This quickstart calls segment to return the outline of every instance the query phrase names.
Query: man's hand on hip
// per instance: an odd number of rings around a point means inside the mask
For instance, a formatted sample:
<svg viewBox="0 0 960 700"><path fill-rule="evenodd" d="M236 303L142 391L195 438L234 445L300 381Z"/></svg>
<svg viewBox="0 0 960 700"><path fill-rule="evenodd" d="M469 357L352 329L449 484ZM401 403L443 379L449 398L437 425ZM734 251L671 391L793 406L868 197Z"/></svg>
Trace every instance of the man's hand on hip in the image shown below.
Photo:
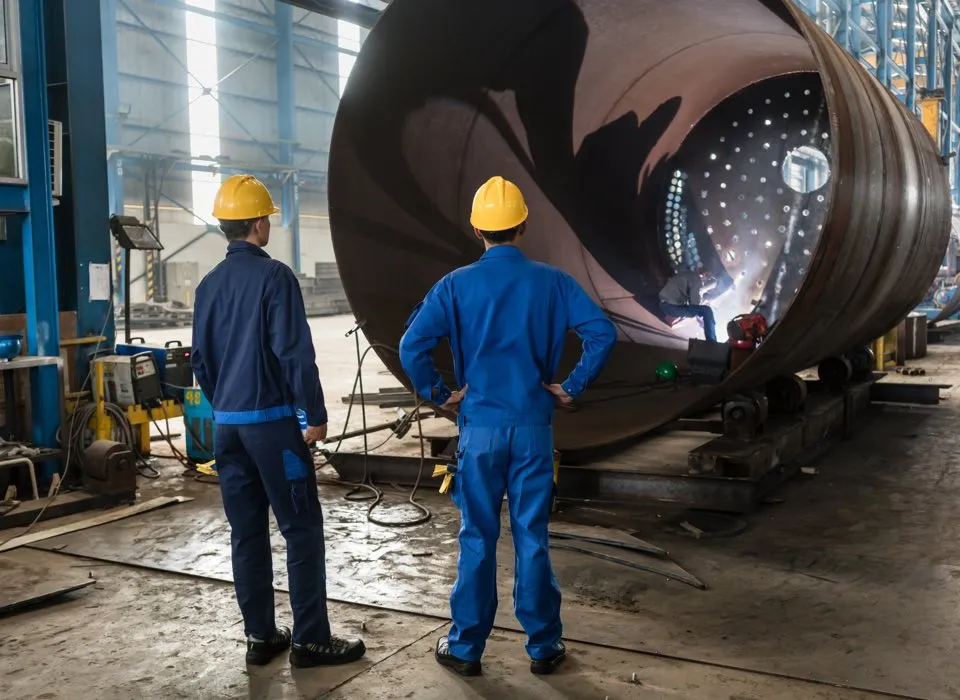
<svg viewBox="0 0 960 700"><path fill-rule="evenodd" d="M439 411L451 414L455 416L460 414L460 405L463 400L468 389L468 386L464 386L462 389L452 392L450 396L443 404L438 407Z"/></svg>
<svg viewBox="0 0 960 700"><path fill-rule="evenodd" d="M558 405L568 407L573 404L574 400L563 388L561 384L548 384L544 383L542 386L556 398Z"/></svg>
<svg viewBox="0 0 960 700"><path fill-rule="evenodd" d="M309 445L317 442L321 442L327 437L327 425L325 424L320 426L308 426L304 434L305 442Z"/></svg>

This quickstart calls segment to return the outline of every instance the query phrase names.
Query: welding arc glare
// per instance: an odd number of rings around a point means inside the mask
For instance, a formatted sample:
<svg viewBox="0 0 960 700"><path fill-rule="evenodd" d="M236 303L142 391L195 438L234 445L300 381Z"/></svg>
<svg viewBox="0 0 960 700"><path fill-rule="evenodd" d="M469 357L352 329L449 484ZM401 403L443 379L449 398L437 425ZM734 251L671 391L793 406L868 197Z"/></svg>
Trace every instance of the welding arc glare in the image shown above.
<svg viewBox="0 0 960 700"><path fill-rule="evenodd" d="M695 126L676 155L666 212L685 211L684 220L672 217L662 237L672 272L704 266L719 282L711 302L721 330L735 316L757 309L774 323L790 305L808 265L805 260L816 246L830 205L826 187L830 177L828 121L819 76L812 72L767 79L740 91L720 104ZM687 321L673 329L681 335L694 336L700 332L696 322ZM671 245L676 239L686 242L683 247Z"/></svg>

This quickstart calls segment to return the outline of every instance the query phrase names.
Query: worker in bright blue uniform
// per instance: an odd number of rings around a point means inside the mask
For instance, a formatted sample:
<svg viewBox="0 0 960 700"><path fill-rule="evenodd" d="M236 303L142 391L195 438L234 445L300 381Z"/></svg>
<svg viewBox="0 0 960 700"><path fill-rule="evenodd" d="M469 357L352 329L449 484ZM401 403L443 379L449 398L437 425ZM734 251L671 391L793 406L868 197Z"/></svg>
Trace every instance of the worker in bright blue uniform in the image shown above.
<svg viewBox="0 0 960 700"><path fill-rule="evenodd" d="M565 657L560 616L560 591L551 567L548 545L548 528L554 484L552 417L557 403L570 404L597 377L617 340L613 324L573 278L558 269L527 259L517 245L529 213L522 194L515 184L496 176L481 187L474 198L471 224L487 250L478 262L448 274L430 291L411 317L400 345L401 362L418 395L457 415L460 428L458 460L452 494L462 519L457 580L451 595L452 629L436 643L436 661L463 675L476 675L497 608L496 559L503 496L507 494L515 555L514 611L528 636L527 648L534 674L551 674ZM563 384L552 384L569 329L575 330L584 345L582 359ZM432 362L431 353L442 338L450 339L459 391L450 391Z"/></svg>
<svg viewBox="0 0 960 700"><path fill-rule="evenodd" d="M326 438L327 414L299 283L289 267L273 259L263 250L270 238L269 216L278 212L266 187L251 175L237 175L222 183L213 212L229 242L226 258L205 277L196 290L192 363L197 382L213 407L216 426L215 457L224 507L232 532L232 560L236 593L247 635L247 663L263 666L290 647L290 664L305 667L350 663L364 656L364 643L332 637L327 613L323 524L312 457L308 444ZM267 510L272 509L286 544L293 631L276 625L274 613L273 571ZM302 434L296 414L297 406L306 413L308 429Z"/></svg>

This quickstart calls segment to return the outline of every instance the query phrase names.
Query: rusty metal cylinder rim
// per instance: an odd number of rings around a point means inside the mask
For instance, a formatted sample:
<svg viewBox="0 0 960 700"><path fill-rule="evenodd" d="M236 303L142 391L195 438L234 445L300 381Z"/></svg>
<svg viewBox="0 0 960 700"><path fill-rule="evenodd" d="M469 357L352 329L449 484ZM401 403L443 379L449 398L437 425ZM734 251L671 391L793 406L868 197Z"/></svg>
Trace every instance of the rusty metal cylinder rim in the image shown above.
<svg viewBox="0 0 960 700"><path fill-rule="evenodd" d="M946 172L935 146L918 121L789 0L711 0L656 1L544 0L447 3L443 0L394 0L366 41L342 99L331 144L329 199L334 246L347 295L370 341L396 347L411 308L443 274L479 256L466 222L474 187L492 174L504 175L520 184L532 208L525 248L531 256L567 269L606 307L623 333L611 364L576 415L557 415L559 449L597 448L637 436L727 394L806 367L882 334L921 301L938 268L949 237L950 209ZM571 176L595 148L595 169L617 185L627 184L637 162L614 162L610 154L629 153L644 163L634 176L640 184L635 208L625 196L617 203L643 234L609 260L631 260L640 289L653 289L663 281L663 248L656 239L659 195L670 162L694 127L726 98L767 78L814 70L820 77L829 115L830 149L829 207L820 237L796 294L765 344L718 388L679 387L666 394L638 389L652 381L652 366L666 358L682 362L684 343L649 310L650 302L628 292L596 257L609 244L578 220L589 207L582 182ZM380 353L391 372L407 384L396 357ZM711 73L713 63L738 70ZM570 154L555 144L571 143L576 150Z"/></svg>

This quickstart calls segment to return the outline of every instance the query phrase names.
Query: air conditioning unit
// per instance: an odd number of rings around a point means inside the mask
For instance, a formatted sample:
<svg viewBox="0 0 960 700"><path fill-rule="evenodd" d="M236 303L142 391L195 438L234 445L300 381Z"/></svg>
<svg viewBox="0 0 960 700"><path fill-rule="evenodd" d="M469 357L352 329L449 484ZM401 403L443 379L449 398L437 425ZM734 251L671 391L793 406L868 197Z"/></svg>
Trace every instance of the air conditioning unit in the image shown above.
<svg viewBox="0 0 960 700"><path fill-rule="evenodd" d="M48 125L49 135L50 157L52 195L56 201L62 196L63 180L63 126L61 121L50 120Z"/></svg>

